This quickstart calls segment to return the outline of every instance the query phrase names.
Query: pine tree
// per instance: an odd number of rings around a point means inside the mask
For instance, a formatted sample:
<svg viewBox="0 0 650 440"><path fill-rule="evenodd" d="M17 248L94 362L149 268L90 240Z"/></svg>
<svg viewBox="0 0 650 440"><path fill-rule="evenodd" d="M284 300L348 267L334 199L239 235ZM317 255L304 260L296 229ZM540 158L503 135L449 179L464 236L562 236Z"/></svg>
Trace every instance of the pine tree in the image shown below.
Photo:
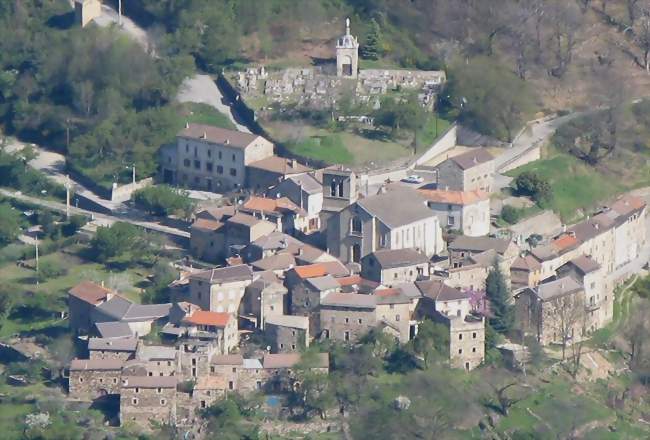
<svg viewBox="0 0 650 440"><path fill-rule="evenodd" d="M373 60L377 60L381 53L381 48L382 44L381 39L381 33L379 25L373 17L370 22L369 29L366 38L365 42L361 49L361 56L365 59Z"/></svg>
<svg viewBox="0 0 650 440"><path fill-rule="evenodd" d="M512 328L514 324L514 308L510 301L510 292L505 277L496 261L486 280L486 293L490 303L490 311L492 316L489 320L490 325L499 333L503 334L509 332Z"/></svg>

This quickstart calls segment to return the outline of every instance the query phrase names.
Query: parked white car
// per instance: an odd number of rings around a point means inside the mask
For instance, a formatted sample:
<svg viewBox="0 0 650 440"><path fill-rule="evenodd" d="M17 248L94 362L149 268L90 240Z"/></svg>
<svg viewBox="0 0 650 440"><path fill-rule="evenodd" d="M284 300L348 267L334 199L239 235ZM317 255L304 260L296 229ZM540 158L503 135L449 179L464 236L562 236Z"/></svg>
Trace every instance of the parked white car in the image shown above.
<svg viewBox="0 0 650 440"><path fill-rule="evenodd" d="M423 183L424 179L421 176L417 175L411 175L407 177L403 179L402 178L402 182L413 184L419 184Z"/></svg>

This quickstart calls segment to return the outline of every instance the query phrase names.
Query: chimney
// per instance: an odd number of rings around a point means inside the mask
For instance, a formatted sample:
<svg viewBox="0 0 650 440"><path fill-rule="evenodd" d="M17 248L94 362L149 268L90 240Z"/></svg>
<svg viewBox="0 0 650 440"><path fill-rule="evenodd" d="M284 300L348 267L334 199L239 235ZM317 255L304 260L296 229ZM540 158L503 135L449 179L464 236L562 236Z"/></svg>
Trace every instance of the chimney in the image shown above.
<svg viewBox="0 0 650 440"><path fill-rule="evenodd" d="M562 224L562 232L566 232L567 228L566 224Z"/></svg>
<svg viewBox="0 0 650 440"><path fill-rule="evenodd" d="M595 229L598 230L599 230L599 223L595 223L593 224Z"/></svg>
<svg viewBox="0 0 650 440"><path fill-rule="evenodd" d="M298 250L298 255L301 256L302 256L304 251L302 247L301 246Z"/></svg>
<svg viewBox="0 0 650 440"><path fill-rule="evenodd" d="M229 145L230 143L230 139L225 139L225 145Z"/></svg>
<svg viewBox="0 0 650 440"><path fill-rule="evenodd" d="M103 279L100 283L100 284L103 289L104 285L104 281Z"/></svg>
<svg viewBox="0 0 650 440"><path fill-rule="evenodd" d="M291 168L294 168L294 170L297 166L297 161L294 159L292 159L291 162Z"/></svg>
<svg viewBox="0 0 650 440"><path fill-rule="evenodd" d="M185 126L186 129L189 129L189 122L186 121Z"/></svg>
<svg viewBox="0 0 650 440"><path fill-rule="evenodd" d="M207 137L207 133L204 131L201 136L202 139L206 139Z"/></svg>

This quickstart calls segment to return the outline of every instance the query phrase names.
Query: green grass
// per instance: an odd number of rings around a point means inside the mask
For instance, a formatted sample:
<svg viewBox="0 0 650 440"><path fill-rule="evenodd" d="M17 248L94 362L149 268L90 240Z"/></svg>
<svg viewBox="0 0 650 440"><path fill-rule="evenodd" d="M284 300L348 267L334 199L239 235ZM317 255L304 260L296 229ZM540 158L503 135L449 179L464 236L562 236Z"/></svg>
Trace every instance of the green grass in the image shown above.
<svg viewBox="0 0 650 440"><path fill-rule="evenodd" d="M34 411L34 405L17 403L8 403L2 402L0 405L0 429L2 432L2 438L6 440L21 439L23 438L23 420L26 415Z"/></svg>
<svg viewBox="0 0 650 440"><path fill-rule="evenodd" d="M323 136L313 136L301 141L287 144L288 148L294 153L302 156L325 161L329 163L339 163L348 164L353 162L354 158L343 142L342 137L338 134Z"/></svg>
<svg viewBox="0 0 650 440"><path fill-rule="evenodd" d="M181 121L180 122L181 127L185 122L200 124L211 125L223 128L235 130L236 128L227 115L221 113L211 106L203 103L184 103L180 114Z"/></svg>
<svg viewBox="0 0 650 440"><path fill-rule="evenodd" d="M533 171L550 181L553 194L553 199L549 207L558 214L566 222L574 221L583 216L585 212L595 208L599 202L623 191L625 187L619 183L606 178L600 173L572 156L561 153L557 153L546 159L539 160L516 169L508 173L509 176L515 177L525 171ZM582 209L582 216L577 212Z"/></svg>
<svg viewBox="0 0 650 440"><path fill-rule="evenodd" d="M416 148L418 153L423 153L426 149L430 147L437 138L444 133L451 124L449 121L441 118L437 115L431 115L428 119L423 128L418 132L417 139L417 146Z"/></svg>

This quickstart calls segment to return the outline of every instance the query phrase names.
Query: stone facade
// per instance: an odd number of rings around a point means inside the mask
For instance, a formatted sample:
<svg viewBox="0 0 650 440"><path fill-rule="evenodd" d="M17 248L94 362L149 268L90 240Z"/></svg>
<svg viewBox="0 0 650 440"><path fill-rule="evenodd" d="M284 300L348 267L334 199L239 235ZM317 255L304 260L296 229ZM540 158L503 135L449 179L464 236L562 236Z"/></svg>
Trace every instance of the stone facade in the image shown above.
<svg viewBox="0 0 650 440"><path fill-rule="evenodd" d="M470 151L446 160L438 166L438 188L443 190L464 191L466 192L480 190L488 193L492 192L495 167L493 158L486 151Z"/></svg>
<svg viewBox="0 0 650 440"><path fill-rule="evenodd" d="M265 333L267 337L271 342L271 353L282 353L297 352L309 346L309 319L306 317L302 317L287 315L270 318L266 323L265 328Z"/></svg>
<svg viewBox="0 0 650 440"><path fill-rule="evenodd" d="M337 40L336 48L337 68L337 77L356 79L358 75L358 56L359 44L356 38L350 34L350 20L346 18L346 33Z"/></svg>
<svg viewBox="0 0 650 440"><path fill-rule="evenodd" d="M176 390L177 382L174 376L160 377L148 377L126 376L122 378L120 394L120 420L122 425L132 423L146 429L151 427L151 422L175 424L176 416Z"/></svg>
<svg viewBox="0 0 650 440"><path fill-rule="evenodd" d="M455 191L432 191L422 190L421 193L428 198L427 205L435 214L439 220L441 227L448 230L457 231L464 235L476 237L488 235L490 232L490 201L487 193L480 191L471 191L467 192Z"/></svg>
<svg viewBox="0 0 650 440"><path fill-rule="evenodd" d="M450 355L450 365L454 368L463 368L468 371L477 367L483 362L485 354L485 317L479 317L467 316L463 318L451 317L448 321L450 343L449 347Z"/></svg>
<svg viewBox="0 0 650 440"><path fill-rule="evenodd" d="M252 272L250 272L234 279L220 279L218 275L212 278L198 274L190 275L190 296L189 301L204 310L220 312L227 312L233 314L237 313L239 309L241 300L244 295L246 287L252 283Z"/></svg>
<svg viewBox="0 0 650 440"><path fill-rule="evenodd" d="M330 339L340 341L351 344L356 342L369 331L377 325L376 314L375 307L364 308L321 305L320 312L321 333L320 334L321 339Z"/></svg>
<svg viewBox="0 0 650 440"><path fill-rule="evenodd" d="M177 135L176 161L177 165L175 180L177 184L203 190L221 192L244 187L246 180L246 165L273 156L274 145L262 137L239 132L194 124L190 124Z"/></svg>
<svg viewBox="0 0 650 440"><path fill-rule="evenodd" d="M97 360L84 360L76 359L71 362L68 386L70 396L76 398L89 398L93 399L99 397L109 394L115 394L119 393L120 387L120 379L122 372L123 362L115 359Z"/></svg>

